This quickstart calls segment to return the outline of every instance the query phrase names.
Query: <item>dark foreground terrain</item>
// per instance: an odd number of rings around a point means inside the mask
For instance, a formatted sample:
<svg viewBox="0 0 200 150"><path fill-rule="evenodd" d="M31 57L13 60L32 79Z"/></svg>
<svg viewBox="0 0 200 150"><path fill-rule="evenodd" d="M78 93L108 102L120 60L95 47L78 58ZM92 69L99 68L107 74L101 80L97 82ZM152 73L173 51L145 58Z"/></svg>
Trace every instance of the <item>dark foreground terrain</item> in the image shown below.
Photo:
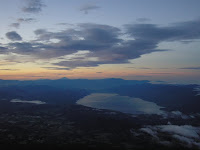
<svg viewBox="0 0 200 150"><path fill-rule="evenodd" d="M171 137L164 134L161 136L162 140L166 140L172 143L168 145L158 142L150 135L139 129L147 125L166 125L169 121L174 124L179 125L183 125L190 121L190 125L196 126L200 124L200 116L198 116L194 119L185 120L180 118L167 118L165 119L157 115L141 115L135 116L112 111L94 109L78 105L68 105L64 106L58 105L41 105L17 103L10 103L14 109L7 111L5 110L0 112L0 145L19 146L24 146L29 147L36 146L62 148L68 147L77 148L100 149L117 149L121 150L126 149L189 149L197 149L198 147L194 145L190 145L189 147L185 147L183 143L180 143ZM8 101L1 101L1 106L7 106Z"/></svg>
<svg viewBox="0 0 200 150"><path fill-rule="evenodd" d="M200 149L200 97L198 85L179 85L157 84L152 84L147 81L143 81L115 79L90 80L82 79L72 80L64 78L57 80L42 80L30 81L0 80L0 146L19 147L17 146L31 148L35 147L62 148L69 148L105 149L130 150L134 149L139 150L163 150L176 149L180 150L189 149ZM153 102L163 107L163 113L158 115L154 114L138 114L140 115L126 114L115 111L91 108L75 104L78 100L92 93L116 93L122 96L126 96L140 98L146 101Z"/></svg>

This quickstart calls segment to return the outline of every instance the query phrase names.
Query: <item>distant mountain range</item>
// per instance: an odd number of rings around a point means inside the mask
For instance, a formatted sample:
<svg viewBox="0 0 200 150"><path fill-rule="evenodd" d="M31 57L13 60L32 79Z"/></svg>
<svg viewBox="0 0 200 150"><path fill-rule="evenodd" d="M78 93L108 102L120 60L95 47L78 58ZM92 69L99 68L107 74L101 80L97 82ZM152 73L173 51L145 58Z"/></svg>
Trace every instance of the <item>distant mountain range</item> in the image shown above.
<svg viewBox="0 0 200 150"><path fill-rule="evenodd" d="M0 80L0 87L5 86L18 85L16 86L34 85L48 85L53 87L62 88L80 88L92 90L101 90L109 88L117 87L118 86L124 85L141 84L148 83L151 81L145 80L140 80L142 81L136 80L125 80L117 78L98 79L76 79L60 78L62 79L52 80L48 79L30 80L26 81L12 80Z"/></svg>
<svg viewBox="0 0 200 150"><path fill-rule="evenodd" d="M153 84L146 80L125 80L116 78L100 79L91 79L93 80L85 79L76 79L60 78L62 79L52 80L47 79L35 80L24 81L14 80L0 80L0 100L4 99L9 100L13 99L30 100L38 100L43 101L48 103L59 104L70 104L74 103L79 99L91 93L99 92L108 93L116 93L122 96L128 96L133 97L140 98L144 100L154 102L161 106L165 107L169 110L179 110L183 112L200 112L199 108L200 104L200 95L197 95L198 91L193 90L199 85L183 85L161 84Z"/></svg>

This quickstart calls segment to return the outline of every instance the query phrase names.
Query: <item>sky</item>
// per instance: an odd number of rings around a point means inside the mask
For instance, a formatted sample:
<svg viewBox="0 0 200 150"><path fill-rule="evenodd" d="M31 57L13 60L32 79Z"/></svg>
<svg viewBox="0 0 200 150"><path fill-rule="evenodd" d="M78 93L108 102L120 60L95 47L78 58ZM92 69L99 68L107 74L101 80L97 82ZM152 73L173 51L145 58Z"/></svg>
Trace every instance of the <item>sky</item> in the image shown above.
<svg viewBox="0 0 200 150"><path fill-rule="evenodd" d="M23 80L46 79L56 79L64 77L73 79L80 78L94 79L109 78L120 78L130 80L141 80L162 81L170 83L181 83L200 84L200 4L200 0L114 0L15 0L0 0L0 17L1 21L0 28L0 79Z"/></svg>

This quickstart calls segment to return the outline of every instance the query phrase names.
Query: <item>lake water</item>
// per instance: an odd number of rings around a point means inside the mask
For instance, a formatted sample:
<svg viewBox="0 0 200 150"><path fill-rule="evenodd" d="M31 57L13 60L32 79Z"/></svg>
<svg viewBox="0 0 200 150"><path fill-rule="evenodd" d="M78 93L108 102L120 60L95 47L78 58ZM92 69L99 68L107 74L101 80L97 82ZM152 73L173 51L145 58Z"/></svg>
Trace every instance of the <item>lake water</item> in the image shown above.
<svg viewBox="0 0 200 150"><path fill-rule="evenodd" d="M77 104L83 105L89 107L101 109L105 109L123 112L123 113L138 114L161 114L165 113L161 110L160 109L164 107L159 106L156 104L155 103L146 101L139 98L135 98L126 96L121 96L117 94L109 93L93 93L77 101Z"/></svg>

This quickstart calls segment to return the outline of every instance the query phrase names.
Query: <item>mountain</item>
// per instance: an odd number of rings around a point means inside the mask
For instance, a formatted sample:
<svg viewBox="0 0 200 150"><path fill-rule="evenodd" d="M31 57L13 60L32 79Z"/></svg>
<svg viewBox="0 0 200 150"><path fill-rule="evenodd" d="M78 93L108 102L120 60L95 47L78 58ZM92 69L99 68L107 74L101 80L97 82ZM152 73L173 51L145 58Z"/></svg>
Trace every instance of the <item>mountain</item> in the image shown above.
<svg viewBox="0 0 200 150"><path fill-rule="evenodd" d="M154 102L159 105L164 107L168 110L179 110L183 112L199 112L200 100L199 102L200 96L197 91L193 90L199 85L183 85L161 84L153 84L146 80L140 80L142 81L134 80L125 80L116 78L98 79L91 79L93 80L85 79L76 79L60 78L62 79L52 80L47 79L35 80L24 81L12 80L0 80L0 99L7 99L9 100L18 98L24 100L38 100L43 101L49 103L69 103L74 104L79 99L91 93L116 93L122 96L127 96L131 97L140 98L144 100Z"/></svg>
<svg viewBox="0 0 200 150"><path fill-rule="evenodd" d="M8 80L0 80L0 85L1 87L13 85L21 86L28 85L46 85L58 88L80 88L92 90L101 90L109 88L111 88L122 85L126 85L139 84L147 83L150 81L146 80L140 80L142 81L134 80L125 80L116 78L100 79L91 79L93 80L85 79L76 79L60 78L62 79L52 80L48 79L32 80L26 81Z"/></svg>

